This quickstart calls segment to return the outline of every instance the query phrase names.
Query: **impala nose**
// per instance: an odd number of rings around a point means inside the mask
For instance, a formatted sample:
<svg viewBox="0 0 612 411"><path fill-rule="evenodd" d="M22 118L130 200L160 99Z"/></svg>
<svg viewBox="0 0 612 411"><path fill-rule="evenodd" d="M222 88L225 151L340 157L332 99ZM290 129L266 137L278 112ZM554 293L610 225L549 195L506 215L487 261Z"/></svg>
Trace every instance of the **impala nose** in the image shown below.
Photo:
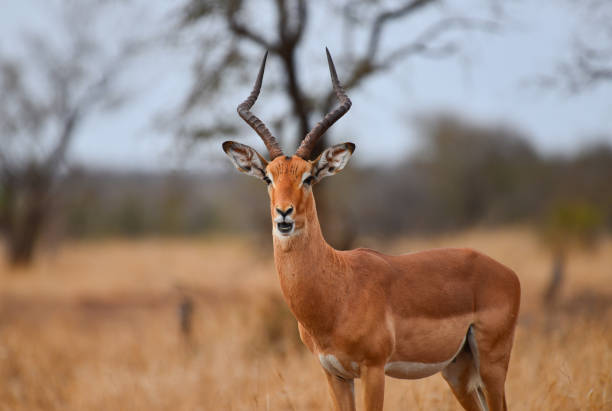
<svg viewBox="0 0 612 411"><path fill-rule="evenodd" d="M294 210L292 206L291 206L284 211L279 208L276 208L276 212L281 216L284 218L290 215L293 211Z"/></svg>
<svg viewBox="0 0 612 411"><path fill-rule="evenodd" d="M293 206L289 206L286 210L283 210L277 207L276 206L276 211L279 216L275 220L278 232L284 235L288 235L293 231L294 223L290 216L290 215L294 210Z"/></svg>

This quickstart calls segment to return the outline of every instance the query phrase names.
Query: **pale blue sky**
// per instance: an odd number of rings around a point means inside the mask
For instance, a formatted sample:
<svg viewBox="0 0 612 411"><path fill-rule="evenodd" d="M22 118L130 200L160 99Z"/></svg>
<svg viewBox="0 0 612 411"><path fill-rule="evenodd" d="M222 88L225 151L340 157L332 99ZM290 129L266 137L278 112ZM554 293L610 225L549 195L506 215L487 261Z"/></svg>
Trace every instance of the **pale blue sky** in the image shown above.
<svg viewBox="0 0 612 411"><path fill-rule="evenodd" d="M399 64L392 71L373 78L361 88L350 93L353 104L351 111L334 126L333 139L354 139L358 146L356 160L370 164L385 158L400 159L413 149L419 140L414 117L442 111L450 111L485 124L502 123L514 126L531 138L535 146L544 152L569 152L603 135L612 144L612 84L605 84L572 96L560 89L543 89L525 84L540 74L553 74L558 63L571 56L572 35L588 23L588 18L572 9L570 3L560 0L553 2L517 2L504 8L500 31L495 34L472 33L463 35L462 48L457 56L442 60L431 60L415 57ZM176 152L172 132L154 127L154 117L173 111L180 104L192 81L191 66L198 53L196 41L185 41L181 47L152 51L134 60L120 79L132 96L118 111L93 113L82 126L70 153L71 160L100 167L167 169L186 166L198 168L202 164L219 164L222 156L217 142L202 145L186 162ZM57 27L53 8L57 0L47 2L38 0L4 1L0 18L0 52L11 53L19 50L22 32L29 30L53 37ZM300 52L304 87L322 90L330 86L324 57L324 45L333 51L342 48L341 36L330 16L315 12L311 16L306 45ZM172 22L171 5L154 2L135 2L141 7L146 3L148 10L123 8L100 16L96 21L110 48L123 30L132 35L148 35L166 27ZM411 19L410 24L395 24L385 34L384 47L391 47L403 38L411 38L425 22L427 14ZM460 9L467 2L447 1L443 12L453 15L490 15L485 1L474 1L468 10ZM260 149L264 146L245 125L243 135L226 137L246 142ZM256 105L263 117L284 102L276 101ZM220 100L220 112L234 113L236 102ZM273 76L275 72L273 61L266 76ZM267 19L263 14L259 26L265 28Z"/></svg>

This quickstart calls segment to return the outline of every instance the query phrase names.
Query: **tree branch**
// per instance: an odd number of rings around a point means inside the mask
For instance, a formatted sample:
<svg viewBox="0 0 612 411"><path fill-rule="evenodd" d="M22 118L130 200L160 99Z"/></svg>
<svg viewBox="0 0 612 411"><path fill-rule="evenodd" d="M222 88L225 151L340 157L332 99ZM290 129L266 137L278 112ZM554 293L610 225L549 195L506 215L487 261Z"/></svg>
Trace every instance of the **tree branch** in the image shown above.
<svg viewBox="0 0 612 411"><path fill-rule="evenodd" d="M291 28L289 12L286 5L286 0L277 0L277 7L279 11L279 34L280 42L286 46L294 46L299 42L304 30L307 17L307 12L305 0L298 0L297 5L297 20L294 27Z"/></svg>
<svg viewBox="0 0 612 411"><path fill-rule="evenodd" d="M379 47L383 29L388 22L401 18L427 5L436 1L437 0L414 0L405 4L405 5L394 10L390 10L379 13L375 19L371 29L368 43L368 47L364 57L371 60L375 58Z"/></svg>
<svg viewBox="0 0 612 411"><path fill-rule="evenodd" d="M183 114L195 106L205 93L212 90L216 91L221 83L223 77L226 73L227 68L241 61L242 57L239 52L236 43L236 39L232 39L230 44L225 51L218 64L212 66L206 67L205 71L196 69L199 78L188 95L184 103L181 111ZM210 61L205 54L203 60L208 62Z"/></svg>
<svg viewBox="0 0 612 411"><path fill-rule="evenodd" d="M309 117L311 110L307 105L299 82L296 61L296 52L299 40L305 27L307 18L305 0L299 0L297 7L297 19L294 30L290 27L291 23L286 4L286 0L277 0L278 14L278 25L279 35L278 48L277 52L281 59L285 68L286 77L287 81L286 86L287 93L292 101L293 111L299 122L298 135L298 140L304 137L310 129L309 122Z"/></svg>
<svg viewBox="0 0 612 411"><path fill-rule="evenodd" d="M434 48L429 45L430 42L434 41L446 32L458 29L492 31L498 28L497 22L488 20L464 18L448 18L439 21L430 26L423 32L411 43L403 46L390 53L377 65L383 67L387 67L393 63L409 56L419 53L436 57L450 54L457 49L457 46L451 43L441 47Z"/></svg>
<svg viewBox="0 0 612 411"><path fill-rule="evenodd" d="M343 85L348 90L356 87L363 80L373 74L390 68L392 64L413 55L421 55L434 58L438 58L445 57L454 53L459 47L454 43L450 43L437 47L430 46L430 42L434 41L446 32L459 29L468 30L476 30L491 31L498 28L497 23L491 20L460 18L446 18L436 22L423 31L415 40L391 52L377 62L375 58L371 58L367 53L356 61L354 68ZM329 111L333 104L335 96L332 89L326 96L324 107L324 111ZM389 19L380 21L389 21Z"/></svg>
<svg viewBox="0 0 612 411"><path fill-rule="evenodd" d="M122 49L116 58L107 65L98 81L90 85L85 91L82 96L75 101L71 107L65 115L62 123L62 127L55 147L48 156L43 165L45 172L52 178L57 168L64 159L67 151L75 132L75 130L85 113L100 100L102 95L108 90L108 84L111 79L119 69L120 65L129 55L133 51L130 44Z"/></svg>
<svg viewBox="0 0 612 411"><path fill-rule="evenodd" d="M348 90L358 85L361 80L378 70L374 62L380 46L383 30L388 23L408 15L437 0L412 0L397 9L382 11L375 17L371 27L368 41L368 45L364 54L354 62L352 71L343 83L344 88ZM335 95L331 89L324 100L323 111L328 112L331 108L333 104Z"/></svg>
<svg viewBox="0 0 612 411"><path fill-rule="evenodd" d="M578 57L578 65L577 63L579 69L587 79L588 82L592 83L604 80L608 80L612 79L612 67L608 67L602 66L596 67L591 60L589 60L588 56L585 55Z"/></svg>
<svg viewBox="0 0 612 411"><path fill-rule="evenodd" d="M289 39L289 18L286 5L286 0L276 0L277 14L278 14L277 27L279 39L279 43L283 44L287 44L287 40Z"/></svg>
<svg viewBox="0 0 612 411"><path fill-rule="evenodd" d="M230 30L240 37L246 38L257 44L261 46L266 50L270 50L271 51L276 49L276 45L271 44L260 35L250 30L245 26L238 21L236 16L238 12L240 6L230 4L227 9L226 13L226 17Z"/></svg>
<svg viewBox="0 0 612 411"><path fill-rule="evenodd" d="M291 36L291 42L296 45L300 40L303 34L305 27L307 19L307 9L305 0L298 0L297 11L298 17L298 21L296 27Z"/></svg>
<svg viewBox="0 0 612 411"><path fill-rule="evenodd" d="M306 23L307 17L305 0L298 0L297 19L295 29L291 28L289 12L285 0L276 0L277 13L278 17L277 25L278 33L278 40L272 44L259 35L253 32L238 22L236 16L240 5L228 7L226 15L231 31L238 36L250 40L280 57L285 70L286 78L286 91L292 102L292 110L299 122L298 135L302 137L309 132L309 124L308 120L310 111L305 102L298 78L295 60L295 53Z"/></svg>
<svg viewBox="0 0 612 411"><path fill-rule="evenodd" d="M74 134L74 132L80 118L80 112L78 108L75 108L67 117L64 122L61 133L57 144L48 157L45 163L44 168L49 175L54 174L54 173L58 166L65 157L66 152Z"/></svg>
<svg viewBox="0 0 612 411"><path fill-rule="evenodd" d="M548 87L561 85L565 89L571 94L579 93L585 89L612 80L612 61L611 57L612 53L608 50L598 50L590 48L580 42L574 53L573 61L562 62L558 64L554 74L536 76L532 82L541 87Z"/></svg>
<svg viewBox="0 0 612 411"><path fill-rule="evenodd" d="M295 60L294 47L281 55L281 58L287 74L287 81L286 88L292 102L293 111L299 121L298 138L302 138L309 132L310 128L308 118L309 118L310 110L307 106L299 83L297 77L297 70Z"/></svg>

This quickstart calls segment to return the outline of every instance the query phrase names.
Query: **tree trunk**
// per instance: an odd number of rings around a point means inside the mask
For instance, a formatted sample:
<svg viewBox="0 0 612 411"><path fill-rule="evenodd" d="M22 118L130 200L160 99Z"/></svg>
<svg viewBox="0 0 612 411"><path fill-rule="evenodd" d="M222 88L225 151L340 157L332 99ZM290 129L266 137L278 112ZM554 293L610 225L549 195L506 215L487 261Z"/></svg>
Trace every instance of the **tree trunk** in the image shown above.
<svg viewBox="0 0 612 411"><path fill-rule="evenodd" d="M30 264L34 258L36 246L46 220L50 185L51 180L49 176L32 166L19 178L4 176L3 181L3 200L0 209L2 230L5 238L8 262L14 266L22 266Z"/></svg>
<svg viewBox="0 0 612 411"><path fill-rule="evenodd" d="M32 262L37 241L39 238L45 218L42 204L28 204L25 219L19 223L17 228L8 233L7 243L8 249L8 257L10 265L19 266L29 265Z"/></svg>
<svg viewBox="0 0 612 411"><path fill-rule="evenodd" d="M558 299L558 296L562 287L565 277L566 254L563 249L559 249L553 252L553 265L549 282L543 297L544 303L549 306L554 305Z"/></svg>

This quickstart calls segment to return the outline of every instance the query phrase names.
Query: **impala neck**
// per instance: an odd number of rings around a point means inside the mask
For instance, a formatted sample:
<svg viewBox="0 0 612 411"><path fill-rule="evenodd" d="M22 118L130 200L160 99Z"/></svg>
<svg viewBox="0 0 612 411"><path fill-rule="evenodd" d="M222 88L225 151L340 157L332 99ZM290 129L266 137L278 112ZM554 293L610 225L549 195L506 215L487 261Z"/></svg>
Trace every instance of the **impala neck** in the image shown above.
<svg viewBox="0 0 612 411"><path fill-rule="evenodd" d="M333 316L335 299L330 298L330 292L342 283L341 273L347 272L339 268L344 264L336 251L325 240L322 234L313 197L311 193L304 215L306 219L305 225L298 234L286 238L273 235L274 253L275 263L283 293L290 308L298 320L311 332L323 331L331 329L333 322Z"/></svg>

